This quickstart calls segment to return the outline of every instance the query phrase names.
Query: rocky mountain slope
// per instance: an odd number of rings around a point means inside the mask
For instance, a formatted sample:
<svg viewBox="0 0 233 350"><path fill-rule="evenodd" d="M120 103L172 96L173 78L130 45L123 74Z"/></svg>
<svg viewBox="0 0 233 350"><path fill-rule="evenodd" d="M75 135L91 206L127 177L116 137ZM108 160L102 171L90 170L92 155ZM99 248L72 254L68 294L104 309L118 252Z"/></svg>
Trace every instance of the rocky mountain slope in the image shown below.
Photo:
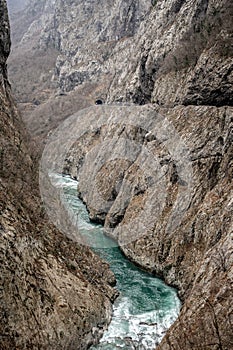
<svg viewBox="0 0 233 350"><path fill-rule="evenodd" d="M24 119L31 133L39 139L43 139L52 128L58 125L61 120L80 109L93 105L97 98L105 99L114 71L104 65L117 43L131 37L136 33L141 22L150 7L150 2L146 0L140 1L102 1L98 2L88 1L61 1L45 0L40 2L36 1L28 2L24 10L11 16L13 49L9 61L9 76L12 83L14 94L23 113ZM71 94L66 95L67 91L72 91Z"/></svg>
<svg viewBox="0 0 233 350"><path fill-rule="evenodd" d="M115 292L111 286L114 282L114 278L108 268L107 264L103 262L88 249L79 245L64 237L48 222L40 202L38 192L38 161L31 151L33 147L24 128L12 98L7 76L6 61L9 54L10 46L9 27L6 2L1 0L0 5L0 161L0 242L1 277L0 288L1 301L0 324L0 349L83 349L97 339L110 320L111 310L111 302L114 298Z"/></svg>
<svg viewBox="0 0 233 350"><path fill-rule="evenodd" d="M36 46L52 49L56 51L53 75L59 92L66 95L50 98L54 92L54 86L48 92L39 95L38 106L24 116L33 134L42 138L68 115L92 104L98 96L108 103L117 105L92 108L85 112L86 120L90 118L92 125L75 144L67 156L65 170L80 180L79 194L87 204L92 218L104 223L107 232L118 240L125 254L142 267L162 276L169 283L178 288L184 304L179 318L166 335L159 349L232 349L232 284L233 280L232 167L232 81L232 27L232 2L228 0L181 0L130 2L115 1L110 9L107 3L80 2L78 7L73 1L56 1L53 14L54 22L44 22L44 29L37 38L29 27L25 34L25 44L36 38ZM128 102L130 106L118 106L120 102ZM39 89L35 84L35 98ZM83 33L87 23L89 31ZM106 10L101 12L101 5Z"/></svg>
<svg viewBox="0 0 233 350"><path fill-rule="evenodd" d="M24 119L31 133L41 140L55 126L64 118L82 108L93 105L95 100L100 97L105 101L131 101L137 104L151 102L169 106L180 104L232 105L232 20L232 3L228 0L221 1L211 0L180 1L176 0L151 2L147 0L143 1L120 1L97 3L82 1L78 4L65 1L44 0L39 2L28 2L24 10L12 16L13 51L9 61L9 73L15 95L23 112ZM72 91L71 95L66 93Z"/></svg>
<svg viewBox="0 0 233 350"><path fill-rule="evenodd" d="M46 50L49 48L55 48L58 54L55 74L58 79L59 88L63 91L69 91L85 81L95 79L100 76L109 72L103 70L103 64L111 54L112 50L118 42L132 36L136 33L141 22L150 7L150 3L146 0L140 1L124 1L120 0L114 1L100 1L97 3L92 0L75 2L74 0L44 0L39 3L37 1L27 2L23 11L16 14L12 14L13 32L13 42L17 46L27 45L30 50L32 44L34 50ZM21 20L17 21L16 16Z"/></svg>
<svg viewBox="0 0 233 350"><path fill-rule="evenodd" d="M149 101L165 105L181 104L232 105L232 44L232 22L233 4L228 0L197 0L189 1L175 0L150 2L146 0L142 1L124 1L120 0L109 2L80 1L78 4L72 0L46 0L39 2L30 2L21 15L17 13L20 23L13 20L13 33L17 32L22 34L16 38L17 45L26 45L30 48L42 50L56 49L57 56L54 75L57 80L57 87L63 92L67 92L88 81L96 81L100 83L106 79L110 83L109 100L114 101L130 100L138 104L142 104ZM106 87L102 94L107 94Z"/></svg>
<svg viewBox="0 0 233 350"><path fill-rule="evenodd" d="M131 100L136 103L140 104L151 102L169 106L180 104L189 105L232 105L232 84L233 80L232 67L232 25L233 3L228 0L219 1L215 0L198 0L192 1L170 0L168 1L156 1L156 5L144 22L132 43L115 49L119 52L115 54L117 67L119 72L112 84L110 95L110 100ZM127 64L127 59L130 55L135 58Z"/></svg>
<svg viewBox="0 0 233 350"><path fill-rule="evenodd" d="M136 32L143 17L149 8L149 2L144 0L142 1L124 1L120 0L114 1L99 1L98 3L91 1L82 1L77 4L74 0L66 1L62 0L57 2L54 21L55 21L55 41L60 53L56 65L56 73L59 78L59 85L62 91L69 91L86 81L96 79L106 74L112 74L111 70L104 70L103 63L107 61L118 41L128 37L132 37Z"/></svg>

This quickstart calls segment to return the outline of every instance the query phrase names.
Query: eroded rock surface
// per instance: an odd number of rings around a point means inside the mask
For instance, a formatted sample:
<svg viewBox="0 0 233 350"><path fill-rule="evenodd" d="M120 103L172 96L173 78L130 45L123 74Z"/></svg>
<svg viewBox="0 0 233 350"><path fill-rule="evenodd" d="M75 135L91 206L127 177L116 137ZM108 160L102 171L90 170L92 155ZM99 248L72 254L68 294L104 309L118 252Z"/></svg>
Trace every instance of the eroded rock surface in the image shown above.
<svg viewBox="0 0 233 350"><path fill-rule="evenodd" d="M79 178L79 193L87 205L92 219L104 223L106 232L117 240L127 257L144 268L163 277L168 283L177 287L184 304L180 318L170 331L162 344L160 349L173 348L192 349L192 344L207 349L216 348L221 341L224 349L228 349L231 344L232 328L232 309L231 305L233 256L232 233L233 188L232 179L232 123L233 111L231 107L181 106L172 109L151 105L143 107L133 105L129 106L109 106L87 109L81 113L86 115L86 122L91 117L90 131L86 131L73 147L66 160L66 171Z"/></svg>
<svg viewBox="0 0 233 350"><path fill-rule="evenodd" d="M150 15L146 17L134 39L123 46L119 45L113 55L113 63L115 58L118 71L110 89L110 101L118 101L130 100L138 104L153 102L162 105L171 106L181 104L190 105L232 105L232 34L232 22L233 6L229 0L221 1L212 0L180 1L175 0L167 1L157 1ZM128 57L133 57L129 62Z"/></svg>
<svg viewBox="0 0 233 350"><path fill-rule="evenodd" d="M33 155L33 145L29 141L11 96L11 92L7 77L6 62L10 48L9 27L6 2L1 0L0 5L0 156L0 253L1 268L0 289L1 302L0 323L0 349L85 349L98 339L111 318L111 302L115 297L115 291L112 287L114 279L107 264L103 262L88 249L78 245L64 237L53 225L49 224L39 199L37 174L38 166L38 161Z"/></svg>
<svg viewBox="0 0 233 350"><path fill-rule="evenodd" d="M35 96L39 90L38 108L25 118L33 134L45 136L49 131L70 114L93 104L95 98L103 98L104 102L111 103L129 101L137 105L149 104L143 108L129 106L122 113L122 108L114 109L113 116L115 124L111 118L86 132L74 145L66 160L65 170L80 180L80 195L87 204L92 218L104 223L107 233L116 238L127 256L143 267L164 277L166 281L177 287L184 302L180 317L162 341L159 349L232 349L232 343L232 132L232 37L232 2L228 0L199 0L187 1L177 0L132 2L115 1L111 10L106 2L97 3L92 19L86 17L93 12L93 2L80 2L76 9L74 2L58 0L53 23L43 21L44 0L35 23L43 23L46 30L41 30L38 37L31 35L33 26L23 33L26 44L33 38L36 47L56 49L46 76L41 75L41 80L46 82L55 77L55 85L49 90L41 91L35 84ZM50 99L57 86L62 93L74 90L66 95ZM139 21L131 22L137 12L142 21L136 30L132 23L139 25ZM94 110L85 113L92 113L92 125L100 114ZM88 24L90 31L84 33L84 21ZM23 98L30 102L31 94L24 94ZM126 19L122 16L128 8L130 15ZM78 24L76 20L78 14L82 15ZM117 23L117 27L111 27L110 23Z"/></svg>
<svg viewBox="0 0 233 350"><path fill-rule="evenodd" d="M105 103L108 90L115 73L115 66L105 64L112 55L113 49L120 42L126 41L138 31L140 24L148 12L151 6L150 1L146 0L140 1L124 1L120 0L114 1L84 1L44 0L27 2L24 9L16 13L11 12L12 39L13 45L12 51L9 61L9 74L12 85L13 91L23 115L24 120L31 134L37 138L38 142L43 141L49 132L68 116L83 108L93 105L96 99L101 98Z"/></svg>
<svg viewBox="0 0 233 350"><path fill-rule="evenodd" d="M103 66L110 56L118 41L127 37L131 37L137 32L139 25L150 6L149 1L124 1L120 0L114 1L101 1L97 2L91 1L82 1L78 3L72 0L67 1L61 0L56 4L55 21L56 25L55 29L56 41L60 54L56 63L56 67L59 78L59 82L60 88L64 91L69 91L74 89L78 85L89 80L95 80L102 75L115 73L110 70Z"/></svg>
<svg viewBox="0 0 233 350"><path fill-rule="evenodd" d="M152 5L151 1L116 1L104 2L82 1L77 3L72 0L46 0L39 2L30 2L23 14L18 15L19 20L25 23L23 28L19 21L13 20L14 28L13 33L22 33L18 38L20 48L28 45L30 51L31 47L41 50L52 49L56 52L47 51L46 55L50 62L52 56L55 67L54 76L57 80L57 87L63 92L71 91L88 81L98 81L100 85L107 79L108 83L102 92L104 96L108 95L108 101L132 101L137 104L142 104L150 102L168 106L181 104L208 105L232 105L232 26L233 4L228 0L221 1L215 0L197 0L193 1L171 0L167 1L159 0Z"/></svg>

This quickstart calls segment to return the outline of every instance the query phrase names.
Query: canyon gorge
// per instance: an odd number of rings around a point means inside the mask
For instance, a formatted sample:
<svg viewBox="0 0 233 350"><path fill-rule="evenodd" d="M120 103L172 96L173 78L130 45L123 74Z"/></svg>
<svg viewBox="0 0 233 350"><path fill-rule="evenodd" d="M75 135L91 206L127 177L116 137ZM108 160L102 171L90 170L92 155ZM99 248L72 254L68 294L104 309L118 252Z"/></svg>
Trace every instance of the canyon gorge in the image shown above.
<svg viewBox="0 0 233 350"><path fill-rule="evenodd" d="M106 234L115 240L126 257L140 268L163 279L168 285L176 288L182 304L178 318L168 330L156 350L181 350L229 350L233 349L233 221L233 93L233 3L229 0L134 0L85 0L8 1L0 0L0 95L1 105L0 132L1 284L0 349L86 349L97 342L111 320L112 304L118 296L115 277L108 264L90 248L63 235L49 220L39 189L39 160L54 136L60 135L62 141L74 125L78 132L70 148L65 149L61 171L79 181L77 195L85 203L91 220L103 226ZM9 8L10 24L8 18L7 3Z"/></svg>

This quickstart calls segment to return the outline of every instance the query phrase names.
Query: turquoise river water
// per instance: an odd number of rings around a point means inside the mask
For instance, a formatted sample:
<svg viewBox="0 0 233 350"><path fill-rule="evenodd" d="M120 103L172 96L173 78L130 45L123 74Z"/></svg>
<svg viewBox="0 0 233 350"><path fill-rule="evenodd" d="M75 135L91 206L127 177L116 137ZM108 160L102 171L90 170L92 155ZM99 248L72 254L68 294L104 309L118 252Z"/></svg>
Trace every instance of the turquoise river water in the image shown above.
<svg viewBox="0 0 233 350"><path fill-rule="evenodd" d="M107 330L104 334L99 344L91 347L91 350L110 350L123 349L150 350L155 349L156 345L160 342L166 331L176 319L179 313L180 307L180 302L175 290L167 285L161 280L139 269L127 259L113 241L108 237L104 235L103 226L90 222L87 210L85 206L77 196L77 182L66 176L55 175L52 180L55 186L63 188L65 201L67 206L73 215L77 215L78 219L78 227L80 232L88 241L94 251L110 264L110 267L116 276L117 282L116 288L119 290L120 294L113 306L113 313L112 320Z"/></svg>

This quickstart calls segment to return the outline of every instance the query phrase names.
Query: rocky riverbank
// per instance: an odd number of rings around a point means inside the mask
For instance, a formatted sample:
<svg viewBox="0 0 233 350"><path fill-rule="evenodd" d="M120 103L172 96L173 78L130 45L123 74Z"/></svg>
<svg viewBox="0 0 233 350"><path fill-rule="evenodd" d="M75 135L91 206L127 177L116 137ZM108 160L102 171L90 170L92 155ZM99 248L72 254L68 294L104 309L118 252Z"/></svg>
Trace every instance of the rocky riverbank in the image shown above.
<svg viewBox="0 0 233 350"><path fill-rule="evenodd" d="M231 130L233 110L230 106L220 108L204 106L177 107L172 109L167 109L152 105L141 107L131 106L114 106L99 107L99 112L94 108L85 110L85 121L91 118L91 131L84 133L74 145L67 158L65 170L73 176L79 178L79 192L87 206L93 220L104 223L106 232L117 240L127 257L142 267L161 276L170 284L177 287L184 304L180 319L174 327L175 335L171 329L172 341L187 347L194 342L202 346L203 337L214 339L216 343L222 340L229 347L231 336L231 315L230 299L232 275L232 140ZM220 340L213 320L217 314L219 318L217 327L221 330ZM79 128L82 129L82 116L80 115ZM184 332L184 321L188 332ZM213 325L210 329L208 321ZM97 121L95 125L94 116Z"/></svg>

